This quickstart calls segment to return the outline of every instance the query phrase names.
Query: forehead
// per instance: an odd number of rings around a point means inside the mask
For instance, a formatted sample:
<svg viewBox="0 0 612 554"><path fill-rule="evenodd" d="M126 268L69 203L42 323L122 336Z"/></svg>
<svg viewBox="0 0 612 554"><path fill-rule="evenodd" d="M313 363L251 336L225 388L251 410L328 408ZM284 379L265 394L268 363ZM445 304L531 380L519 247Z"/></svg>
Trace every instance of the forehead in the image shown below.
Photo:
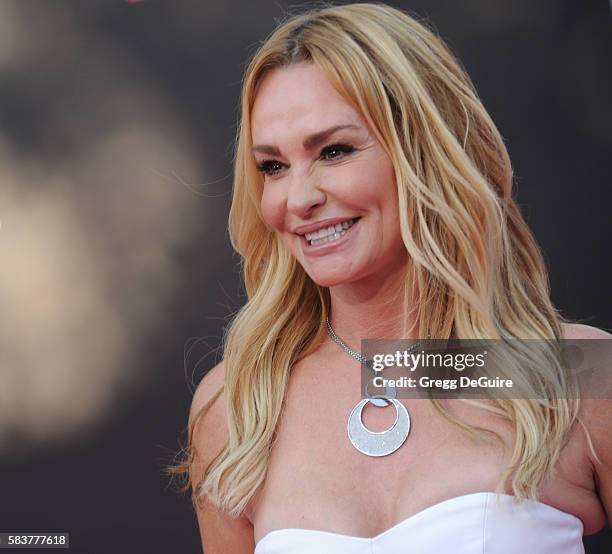
<svg viewBox="0 0 612 554"><path fill-rule="evenodd" d="M287 141L294 135L302 136L336 124L357 124L365 127L365 123L358 112L336 91L320 68L312 63L305 62L274 70L263 78L256 96L251 115L252 143Z"/></svg>

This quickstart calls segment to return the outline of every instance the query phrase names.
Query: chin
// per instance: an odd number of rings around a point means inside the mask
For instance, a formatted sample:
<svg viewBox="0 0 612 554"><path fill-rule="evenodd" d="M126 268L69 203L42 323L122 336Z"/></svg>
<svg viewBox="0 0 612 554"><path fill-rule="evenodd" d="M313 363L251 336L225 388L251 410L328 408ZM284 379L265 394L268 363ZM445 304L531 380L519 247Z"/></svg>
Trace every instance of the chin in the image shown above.
<svg viewBox="0 0 612 554"><path fill-rule="evenodd" d="M318 285L324 287L330 287L350 282L352 280L345 274L341 275L337 273L333 273L325 274L318 273L312 274L307 272L312 281Z"/></svg>

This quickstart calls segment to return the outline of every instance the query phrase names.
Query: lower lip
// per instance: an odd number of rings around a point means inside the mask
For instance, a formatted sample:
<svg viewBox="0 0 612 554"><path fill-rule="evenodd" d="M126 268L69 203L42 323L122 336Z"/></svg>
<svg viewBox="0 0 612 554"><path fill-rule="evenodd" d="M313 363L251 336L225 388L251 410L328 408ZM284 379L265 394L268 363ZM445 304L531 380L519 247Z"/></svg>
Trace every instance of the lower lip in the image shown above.
<svg viewBox="0 0 612 554"><path fill-rule="evenodd" d="M320 256L325 255L330 252L341 246L351 239L354 234L354 229L359 225L361 218L345 231L347 232L337 239L323 244L312 246L306 238L307 237L301 237L304 253L309 256Z"/></svg>

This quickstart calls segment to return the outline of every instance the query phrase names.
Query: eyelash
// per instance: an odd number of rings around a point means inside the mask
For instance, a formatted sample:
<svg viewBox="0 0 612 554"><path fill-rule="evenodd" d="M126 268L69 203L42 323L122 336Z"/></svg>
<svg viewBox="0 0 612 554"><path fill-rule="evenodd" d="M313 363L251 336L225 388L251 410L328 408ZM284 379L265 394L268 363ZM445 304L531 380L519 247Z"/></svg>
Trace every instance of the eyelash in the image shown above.
<svg viewBox="0 0 612 554"><path fill-rule="evenodd" d="M354 147L348 144L334 144L324 147L321 151L320 158L327 152L332 151L339 151L344 153L349 154L355 151ZM276 175L279 170L273 170L271 174L268 171L272 165L281 163L276 160L265 160L257 165L257 170L265 175L270 177ZM337 156L328 161L339 159Z"/></svg>

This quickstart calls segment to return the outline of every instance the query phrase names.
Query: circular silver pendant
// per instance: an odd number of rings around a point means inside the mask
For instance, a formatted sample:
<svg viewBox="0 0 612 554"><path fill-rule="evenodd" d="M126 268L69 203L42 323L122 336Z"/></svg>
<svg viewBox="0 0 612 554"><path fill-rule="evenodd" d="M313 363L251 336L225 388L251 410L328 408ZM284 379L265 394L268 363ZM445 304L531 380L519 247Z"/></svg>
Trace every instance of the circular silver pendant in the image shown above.
<svg viewBox="0 0 612 554"><path fill-rule="evenodd" d="M362 412L365 405L372 400L367 398L361 400L353 409L348 419L347 428L349 439L355 448L364 454L375 457L388 455L397 450L404 442L409 434L410 426L410 418L408 412L403 404L394 398L386 399L396 408L396 417L394 422L387 430L379 432L371 431L363 424L362 417Z"/></svg>

